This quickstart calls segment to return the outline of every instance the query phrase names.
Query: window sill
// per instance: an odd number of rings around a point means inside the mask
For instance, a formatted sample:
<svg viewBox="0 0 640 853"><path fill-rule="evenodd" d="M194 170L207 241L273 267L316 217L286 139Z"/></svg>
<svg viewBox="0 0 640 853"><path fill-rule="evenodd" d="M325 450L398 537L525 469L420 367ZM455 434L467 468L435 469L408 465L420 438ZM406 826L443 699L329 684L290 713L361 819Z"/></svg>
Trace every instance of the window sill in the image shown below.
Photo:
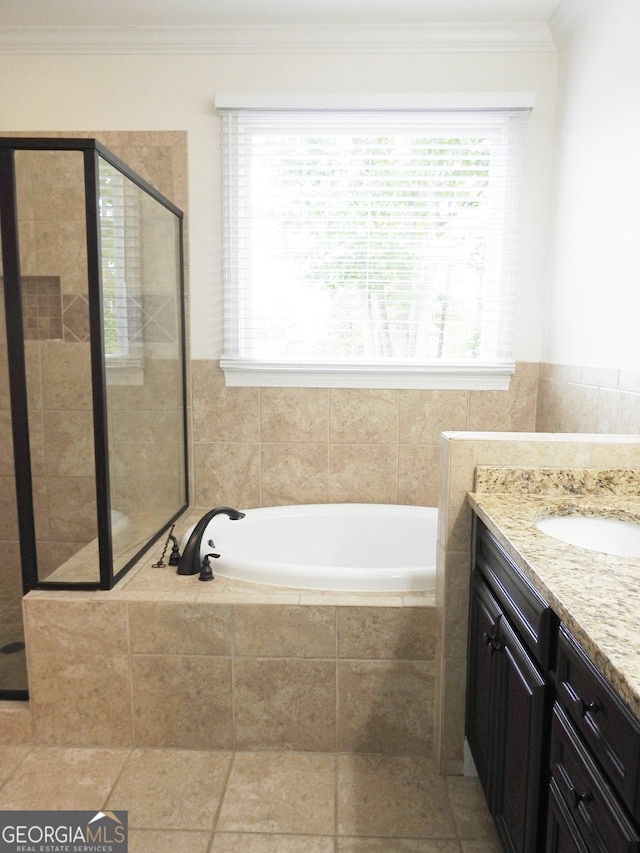
<svg viewBox="0 0 640 853"><path fill-rule="evenodd" d="M413 389L469 390L508 390L511 377L515 369L515 362L509 361L477 364L469 363L389 364L329 362L255 361L250 359L226 357L220 360L227 386L357 388Z"/></svg>

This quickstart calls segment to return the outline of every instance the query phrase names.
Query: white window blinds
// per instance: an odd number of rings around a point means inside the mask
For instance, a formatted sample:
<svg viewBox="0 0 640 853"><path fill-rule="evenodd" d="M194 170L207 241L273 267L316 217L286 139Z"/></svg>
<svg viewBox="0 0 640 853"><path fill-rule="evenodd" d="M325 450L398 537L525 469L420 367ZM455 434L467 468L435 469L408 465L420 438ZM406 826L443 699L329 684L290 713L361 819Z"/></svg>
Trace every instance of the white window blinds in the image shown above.
<svg viewBox="0 0 640 853"><path fill-rule="evenodd" d="M141 241L141 219L138 188L113 166L101 158L99 162L100 212L100 233L101 253L105 350L111 366L117 361L121 364L127 360L138 362L142 356L142 324L141 297L142 284Z"/></svg>
<svg viewBox="0 0 640 853"><path fill-rule="evenodd" d="M374 385L390 387L498 387L486 376L508 376L513 368L512 333L522 128L527 111L332 110L224 109L223 118L225 349L222 364L230 384L288 384L273 379L302 372L308 377L290 384L366 384L353 378L376 374Z"/></svg>

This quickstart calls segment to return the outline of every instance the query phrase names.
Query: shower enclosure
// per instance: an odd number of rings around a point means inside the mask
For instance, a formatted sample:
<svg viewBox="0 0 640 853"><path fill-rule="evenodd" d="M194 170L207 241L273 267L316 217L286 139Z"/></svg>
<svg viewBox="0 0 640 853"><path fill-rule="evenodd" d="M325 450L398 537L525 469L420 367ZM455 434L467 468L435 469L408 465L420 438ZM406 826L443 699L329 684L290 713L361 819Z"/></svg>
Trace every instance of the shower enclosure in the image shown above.
<svg viewBox="0 0 640 853"><path fill-rule="evenodd" d="M0 284L4 293L0 311L0 684L0 698L27 698L27 685L20 600L23 594L35 588L109 590L169 527L188 504L182 212L95 139L0 138Z"/></svg>

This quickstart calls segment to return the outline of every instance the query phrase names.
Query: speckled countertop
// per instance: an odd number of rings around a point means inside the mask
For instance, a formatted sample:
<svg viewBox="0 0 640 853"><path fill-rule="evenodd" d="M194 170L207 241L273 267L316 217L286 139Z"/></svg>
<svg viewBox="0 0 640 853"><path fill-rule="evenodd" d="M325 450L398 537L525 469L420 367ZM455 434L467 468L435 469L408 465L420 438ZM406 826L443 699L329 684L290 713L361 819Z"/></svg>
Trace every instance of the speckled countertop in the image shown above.
<svg viewBox="0 0 640 853"><path fill-rule="evenodd" d="M640 717L640 558L620 557L566 544L540 531L534 523L541 518L557 515L590 515L640 521L640 471L589 469L531 469L480 467L476 471L475 490L468 494L468 503L496 537L540 594L549 604L636 715Z"/></svg>

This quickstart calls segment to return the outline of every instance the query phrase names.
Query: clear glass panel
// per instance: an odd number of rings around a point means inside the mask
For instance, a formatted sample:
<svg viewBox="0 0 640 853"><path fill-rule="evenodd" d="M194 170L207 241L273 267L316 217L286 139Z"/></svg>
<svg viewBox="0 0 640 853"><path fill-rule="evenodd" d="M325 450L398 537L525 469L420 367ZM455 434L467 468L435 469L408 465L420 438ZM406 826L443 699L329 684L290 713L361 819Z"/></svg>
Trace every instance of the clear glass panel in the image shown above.
<svg viewBox="0 0 640 853"><path fill-rule="evenodd" d="M183 350L181 316L180 222L178 217L102 158L99 165L100 187L100 233L102 264L104 330L106 355L107 415L114 574L158 531L163 528L186 502L183 399Z"/></svg>
<svg viewBox="0 0 640 853"><path fill-rule="evenodd" d="M4 284L1 251L0 254L0 548L2 552L0 563L0 691L27 691L27 678L21 605L22 593L22 579L16 501L14 459L10 401L4 301Z"/></svg>
<svg viewBox="0 0 640 853"><path fill-rule="evenodd" d="M30 445L39 580L98 582L97 521L89 319L87 247L83 155L81 151L25 151L15 153L18 221Z"/></svg>
<svg viewBox="0 0 640 853"><path fill-rule="evenodd" d="M30 457L38 583L104 584L100 569L107 543L98 538L99 510L106 502L111 510L112 575L124 570L187 504L186 465L181 230L181 216L121 171L99 156L100 205L96 215L102 265L100 281L88 281L94 246L88 244L85 175L85 153L96 149L49 140L51 148L15 149L17 219L26 383L27 434L15 441L21 460ZM4 626L13 623L9 610L18 614L17 630L21 640L22 568L29 584L34 584L33 566L21 567L4 310L0 314L0 478L1 494L0 543L5 555L0 566L0 667L5 649ZM105 398L94 405L94 391L101 388L100 376L93 375L89 314L97 308L96 317L103 318ZM106 481L96 461L104 425L108 442ZM21 353L16 353L16 372L22 386ZM103 494L96 485L107 482L110 494ZM23 506L24 518L29 520L29 507Z"/></svg>

